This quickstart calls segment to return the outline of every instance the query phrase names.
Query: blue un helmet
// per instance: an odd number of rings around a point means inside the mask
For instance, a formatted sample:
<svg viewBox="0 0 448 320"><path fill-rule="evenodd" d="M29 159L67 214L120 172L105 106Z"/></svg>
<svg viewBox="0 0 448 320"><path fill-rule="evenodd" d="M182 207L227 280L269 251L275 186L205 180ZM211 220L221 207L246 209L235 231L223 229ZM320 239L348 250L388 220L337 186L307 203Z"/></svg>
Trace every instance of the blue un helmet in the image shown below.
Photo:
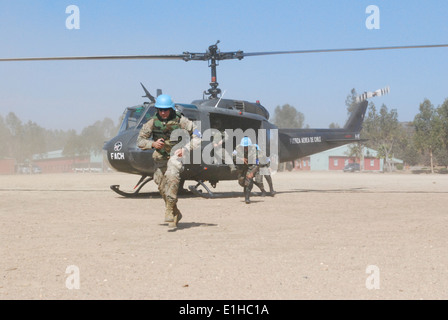
<svg viewBox="0 0 448 320"><path fill-rule="evenodd" d="M240 145L244 147L247 147L252 145L252 142L250 138L248 137L243 137L241 141Z"/></svg>
<svg viewBox="0 0 448 320"><path fill-rule="evenodd" d="M161 94L163 95L159 95L156 100L155 107L159 109L168 109L170 108L175 109L175 105L170 96L165 94Z"/></svg>

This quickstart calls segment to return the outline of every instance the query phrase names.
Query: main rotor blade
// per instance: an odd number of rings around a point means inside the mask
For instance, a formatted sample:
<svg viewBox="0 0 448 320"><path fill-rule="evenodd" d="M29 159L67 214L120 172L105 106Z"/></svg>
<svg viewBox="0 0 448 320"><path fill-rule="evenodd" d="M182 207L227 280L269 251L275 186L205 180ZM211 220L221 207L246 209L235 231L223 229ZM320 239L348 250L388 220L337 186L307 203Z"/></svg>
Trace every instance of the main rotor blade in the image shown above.
<svg viewBox="0 0 448 320"><path fill-rule="evenodd" d="M127 60L150 59L158 59L179 60L183 60L189 57L184 54L182 55L128 55L106 56L83 56L61 57L39 57L17 58L0 58L0 61L44 61L67 60Z"/></svg>
<svg viewBox="0 0 448 320"><path fill-rule="evenodd" d="M0 62L13 61L44 61L67 60L141 60L150 59L173 60L185 60L183 61L197 60L206 61L212 58L218 60L237 59L241 59L245 57L267 55L290 54L316 53L339 52L362 51L383 50L406 49L431 48L448 47L448 44L440 44L436 45L416 45L400 46L378 47L357 48L335 49L298 50L294 51L282 51L260 52L244 53L243 51L225 52L219 52L215 55L211 55L209 52L203 53L193 53L185 52L179 55L127 55L105 56L83 56L61 57L39 57L17 58L0 58Z"/></svg>
<svg viewBox="0 0 448 320"><path fill-rule="evenodd" d="M266 55L287 54L291 54L314 53L338 52L360 51L383 50L405 49L428 48L448 47L448 44L440 44L438 45L418 45L400 46L378 47L357 48L335 49L324 49L308 50L286 51L259 52L247 53L242 53L243 56L255 56Z"/></svg>

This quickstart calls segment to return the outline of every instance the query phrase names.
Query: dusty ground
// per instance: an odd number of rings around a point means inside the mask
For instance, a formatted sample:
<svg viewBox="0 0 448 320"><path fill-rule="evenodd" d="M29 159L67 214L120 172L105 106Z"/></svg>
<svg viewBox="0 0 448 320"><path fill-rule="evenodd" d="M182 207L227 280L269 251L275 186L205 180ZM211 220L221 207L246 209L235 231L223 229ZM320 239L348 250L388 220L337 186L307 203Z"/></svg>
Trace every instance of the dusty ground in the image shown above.
<svg viewBox="0 0 448 320"><path fill-rule="evenodd" d="M216 190L232 197L211 200L193 197L182 197L178 204L184 216L178 229L171 232L163 221L163 202L159 197L131 199L120 197L109 189L110 184L120 184L122 189L131 190L139 177L120 173L100 174L76 174L13 176L0 176L0 299L323 299L448 299L448 175L434 175L351 173L299 173L277 173L273 178L278 194L274 197L253 197L253 203L246 206L236 182L220 182ZM143 190L156 191L155 185L151 183ZM76 283L79 274L79 289L67 289ZM368 289L376 284L377 289Z"/></svg>

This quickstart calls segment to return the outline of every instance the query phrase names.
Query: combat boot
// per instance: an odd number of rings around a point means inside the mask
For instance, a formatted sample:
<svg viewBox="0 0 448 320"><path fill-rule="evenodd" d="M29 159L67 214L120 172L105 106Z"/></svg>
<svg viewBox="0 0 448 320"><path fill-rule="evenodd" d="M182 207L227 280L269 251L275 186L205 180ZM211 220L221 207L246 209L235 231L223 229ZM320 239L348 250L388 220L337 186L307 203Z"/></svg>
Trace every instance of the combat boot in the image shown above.
<svg viewBox="0 0 448 320"><path fill-rule="evenodd" d="M250 194L254 184L254 181L253 180L249 180L249 182L247 186L245 192L246 190L246 204L249 204L250 202Z"/></svg>
<svg viewBox="0 0 448 320"><path fill-rule="evenodd" d="M173 222L174 220L174 216L173 211L167 208L166 207L165 214L165 220L163 221L168 222Z"/></svg>
<svg viewBox="0 0 448 320"><path fill-rule="evenodd" d="M245 202L246 204L250 204L250 189L249 191L247 187L244 188Z"/></svg>
<svg viewBox="0 0 448 320"><path fill-rule="evenodd" d="M266 192L262 183L255 183L255 184L261 191L261 196L264 197L265 197L267 193Z"/></svg>
<svg viewBox="0 0 448 320"><path fill-rule="evenodd" d="M173 215L173 220L169 223L168 227L173 228L177 227L179 221L181 220L182 216L181 212L180 211L177 207L177 206L176 202L171 201L167 201L167 209L170 210Z"/></svg>
<svg viewBox="0 0 448 320"><path fill-rule="evenodd" d="M168 208L167 203L166 197L167 196L163 195L162 196L164 200L166 209L165 210L165 217L164 221L167 222L173 222L174 220L174 214L172 209L170 208Z"/></svg>
<svg viewBox="0 0 448 320"><path fill-rule="evenodd" d="M265 177L268 183L270 192L269 193L271 197L272 195L272 197L277 193L274 190L273 186L272 177L269 175L265 175Z"/></svg>

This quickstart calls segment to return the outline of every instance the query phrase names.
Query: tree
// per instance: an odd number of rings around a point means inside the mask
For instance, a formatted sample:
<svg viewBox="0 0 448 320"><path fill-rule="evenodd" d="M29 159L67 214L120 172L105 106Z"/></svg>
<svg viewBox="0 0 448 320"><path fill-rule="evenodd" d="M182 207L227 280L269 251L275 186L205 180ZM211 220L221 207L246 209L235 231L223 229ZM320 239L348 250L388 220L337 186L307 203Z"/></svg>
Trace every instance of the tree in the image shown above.
<svg viewBox="0 0 448 320"><path fill-rule="evenodd" d="M384 159L388 171L393 171L393 166L392 159L394 155L394 151L401 139L403 139L403 132L398 120L398 114L396 109L388 110L387 106L383 104L378 113L374 104L372 101L369 105L369 109L368 114L364 122L364 135L368 140L367 145L378 151L378 156Z"/></svg>
<svg viewBox="0 0 448 320"><path fill-rule="evenodd" d="M440 148L438 148L438 149L434 151L434 157L436 161L437 164L441 166L445 166L445 168L448 168L448 150L444 147Z"/></svg>
<svg viewBox="0 0 448 320"><path fill-rule="evenodd" d="M5 157L15 158L19 164L28 161L32 161L33 155L42 155L50 151L63 149L63 155L68 157L83 156L87 156L93 153L97 155L101 154L104 142L112 138L116 133L118 129L110 118L106 118L101 121L96 121L94 124L83 129L79 136L75 130L46 130L34 122L30 121L24 124L12 111L4 119L0 114L0 158Z"/></svg>
<svg viewBox="0 0 448 320"><path fill-rule="evenodd" d="M45 137L46 147L45 152L46 152L63 149L67 142L69 138L72 134L72 130L70 130L66 131L57 129L55 130L45 130Z"/></svg>
<svg viewBox="0 0 448 320"><path fill-rule="evenodd" d="M45 129L39 126L35 122L30 121L22 126L22 130L24 138L22 140L23 156L27 159L31 161L33 155L37 154L41 154L45 153L46 146L45 135Z"/></svg>
<svg viewBox="0 0 448 320"><path fill-rule="evenodd" d="M82 130L81 135L82 149L82 153L88 154L93 153L97 154L101 152L101 148L104 142L104 137L101 131L101 122L97 120L94 124L87 127Z"/></svg>
<svg viewBox="0 0 448 320"><path fill-rule="evenodd" d="M85 155L86 153L84 149L83 148L83 144L81 140L81 137L77 134L75 130L69 130L67 140L63 148L63 150L62 154L67 157L75 157L82 154Z"/></svg>
<svg viewBox="0 0 448 320"><path fill-rule="evenodd" d="M442 105L437 108L437 114L440 120L441 134L440 138L441 140L441 144L440 149L437 150L435 157L438 164L443 166L448 167L448 97Z"/></svg>
<svg viewBox="0 0 448 320"><path fill-rule="evenodd" d="M64 148L63 153L65 156L72 157L79 155L87 156L93 153L93 154L98 155L102 153L102 149L105 142L106 141L113 137L117 129L113 122L110 118L106 118L101 121L97 121L92 125L85 127L79 136L74 130L69 131Z"/></svg>
<svg viewBox="0 0 448 320"><path fill-rule="evenodd" d="M330 122L329 128L332 129L336 129L340 128L339 124L334 122L332 122L331 124Z"/></svg>
<svg viewBox="0 0 448 320"><path fill-rule="evenodd" d="M116 135L119 128L114 124L113 120L107 117L105 118L104 118L101 124L102 131L105 139L109 140L110 139Z"/></svg>
<svg viewBox="0 0 448 320"><path fill-rule="evenodd" d="M414 138L417 147L420 151L429 155L430 160L431 172L434 173L434 151L441 147L443 143L442 135L443 137L442 122L436 110L429 100L425 99L420 105L419 110L421 111L414 117L415 134Z"/></svg>
<svg viewBox="0 0 448 320"><path fill-rule="evenodd" d="M278 106L275 108L274 121L273 121L275 125L280 128L303 128L304 124L305 117L304 117L303 113L299 112L295 107L288 105L290 104L286 104L282 106Z"/></svg>
<svg viewBox="0 0 448 320"><path fill-rule="evenodd" d="M365 145L361 142L355 142L357 143L352 143L348 148L347 153L346 151L347 156L352 157L356 159L359 159L360 163L360 170L363 170L364 168L363 157L364 159L364 149Z"/></svg>
<svg viewBox="0 0 448 320"><path fill-rule="evenodd" d="M282 107L278 106L275 108L275 112L273 122L278 128L303 128L304 124L304 117L303 113L299 112L296 108L285 103ZM280 165L280 170L285 170L290 164L284 163Z"/></svg>
<svg viewBox="0 0 448 320"><path fill-rule="evenodd" d="M0 158L9 157L11 157L11 153L10 146L11 136L6 124L2 116L0 116Z"/></svg>
<svg viewBox="0 0 448 320"><path fill-rule="evenodd" d="M11 157L15 158L19 162L23 162L26 158L24 154L23 144L23 140L25 139L23 132L23 126L21 121L13 112L9 112L5 119L6 128L9 132L10 137L9 144L9 148Z"/></svg>
<svg viewBox="0 0 448 320"><path fill-rule="evenodd" d="M104 142L112 138L115 132L116 128L113 122L110 118L106 118L101 121L97 121L93 124L83 129L81 133L81 139L83 147L83 151L89 153L93 153L97 155L102 153L102 149Z"/></svg>
<svg viewBox="0 0 448 320"><path fill-rule="evenodd" d="M347 106L347 110L348 114L352 114L351 113L354 109L357 102L356 103L358 93L354 87L350 92L350 93L346 98L345 105Z"/></svg>
<svg viewBox="0 0 448 320"><path fill-rule="evenodd" d="M414 139L415 131L413 122L404 122L400 123L402 135L402 139L398 140L398 143L394 151L394 153L408 165L416 165L421 163L421 153L416 146Z"/></svg>
<svg viewBox="0 0 448 320"><path fill-rule="evenodd" d="M359 142L351 144L350 144L348 148L347 154L349 157L353 157L360 160L360 169L363 170L364 168L363 158L364 154L365 143L363 142ZM349 95L347 95L345 102L346 108L347 106L347 112L349 116L354 110L356 106L357 102L357 96L358 96L357 92L355 88L352 88ZM331 123L330 128L332 128L332 124Z"/></svg>

